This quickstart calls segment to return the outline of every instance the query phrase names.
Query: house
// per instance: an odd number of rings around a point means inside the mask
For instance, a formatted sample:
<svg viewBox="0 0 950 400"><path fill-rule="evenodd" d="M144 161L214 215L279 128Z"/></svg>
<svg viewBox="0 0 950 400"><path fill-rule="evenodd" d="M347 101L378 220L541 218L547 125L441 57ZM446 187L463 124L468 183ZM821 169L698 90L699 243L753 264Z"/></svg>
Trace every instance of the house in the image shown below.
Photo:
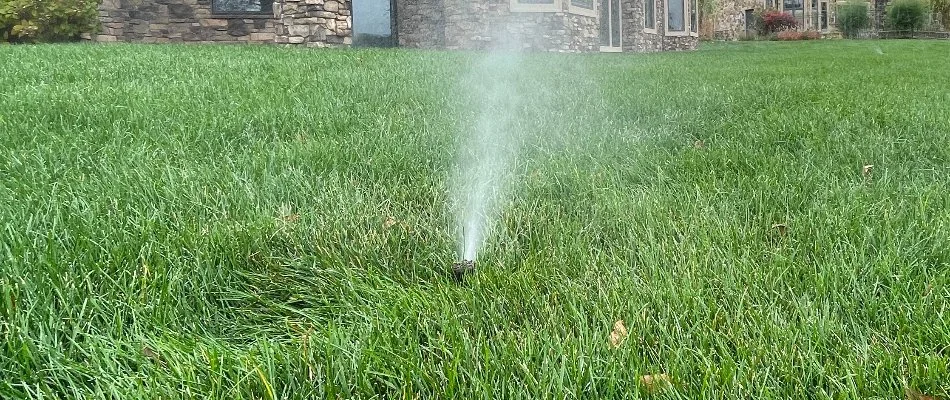
<svg viewBox="0 0 950 400"><path fill-rule="evenodd" d="M714 18L715 24L714 34L716 39L734 40L752 33L755 29L753 25L755 13L768 9L781 11L789 13L798 21L799 29L829 33L835 31L834 20L835 0L719 0L718 11Z"/></svg>
<svg viewBox="0 0 950 400"><path fill-rule="evenodd" d="M826 34L832 34L837 32L836 23L836 10L838 6L844 4L846 0L717 0L717 13L711 18L715 26L713 35L717 39L734 40L754 32L753 22L756 13L765 10L777 10L791 14L798 23L799 30L817 31ZM871 28L875 30L880 29L883 24L883 12L888 0L873 0L866 1L871 19Z"/></svg>
<svg viewBox="0 0 950 400"><path fill-rule="evenodd" d="M94 39L100 41L265 43L290 44L311 47L382 46L448 49L480 49L512 42L527 50L566 52L641 52L694 49L698 41L698 17L697 0L104 0L99 8L103 29Z"/></svg>

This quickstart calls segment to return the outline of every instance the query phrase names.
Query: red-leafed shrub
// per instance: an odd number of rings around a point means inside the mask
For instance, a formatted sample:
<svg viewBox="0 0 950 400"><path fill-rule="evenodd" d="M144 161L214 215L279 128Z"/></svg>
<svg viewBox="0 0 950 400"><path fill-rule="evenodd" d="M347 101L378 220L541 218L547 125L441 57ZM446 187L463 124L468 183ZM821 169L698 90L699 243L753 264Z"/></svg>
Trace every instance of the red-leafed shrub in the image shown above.
<svg viewBox="0 0 950 400"><path fill-rule="evenodd" d="M790 13L777 11L771 10L773 11L767 11L762 14L761 27L763 31L762 33L767 35L796 28L798 24L794 17Z"/></svg>

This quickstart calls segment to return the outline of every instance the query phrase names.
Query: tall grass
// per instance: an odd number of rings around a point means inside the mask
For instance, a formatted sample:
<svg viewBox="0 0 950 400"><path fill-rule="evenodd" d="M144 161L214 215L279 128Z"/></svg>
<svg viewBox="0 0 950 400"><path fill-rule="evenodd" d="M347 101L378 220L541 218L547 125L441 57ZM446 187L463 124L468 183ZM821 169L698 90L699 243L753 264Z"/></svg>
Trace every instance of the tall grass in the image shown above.
<svg viewBox="0 0 950 400"><path fill-rule="evenodd" d="M474 54L396 50L312 51L271 47L94 45L0 46L0 398L395 398L633 398L653 396L641 376L665 373L673 385L654 394L665 398L898 398L906 389L947 398L950 394L950 95L945 87L950 42L830 42L707 46L699 52L645 55L528 56L525 84L539 105L518 111L525 128L534 131L516 168L517 184L495 235L479 256L479 271L459 285L448 274L457 247L446 182L465 129L475 120L459 77L475 62ZM623 320L630 335L616 348L607 339L616 320Z"/></svg>

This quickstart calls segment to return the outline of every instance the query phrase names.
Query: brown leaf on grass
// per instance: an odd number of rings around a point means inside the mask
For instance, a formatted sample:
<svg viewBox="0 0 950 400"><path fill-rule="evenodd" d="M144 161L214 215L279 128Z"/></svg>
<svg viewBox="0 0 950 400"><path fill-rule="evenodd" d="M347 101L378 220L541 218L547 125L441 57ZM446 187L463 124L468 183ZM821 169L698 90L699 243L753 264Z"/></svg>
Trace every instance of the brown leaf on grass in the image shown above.
<svg viewBox="0 0 950 400"><path fill-rule="evenodd" d="M787 224L783 223L777 223L772 225L772 229L774 229L780 236L784 236L788 233L788 228Z"/></svg>
<svg viewBox="0 0 950 400"><path fill-rule="evenodd" d="M279 219L284 222L289 223L296 223L299 219L299 214L293 212L293 207L287 204L283 204L278 208Z"/></svg>
<svg viewBox="0 0 950 400"><path fill-rule="evenodd" d="M905 386L905 396L907 400L938 400L938 398L933 396L926 395L917 390Z"/></svg>
<svg viewBox="0 0 950 400"><path fill-rule="evenodd" d="M620 346L625 340L628 335L628 332L624 324L623 320L617 320L613 326L613 329L609 337L610 343L616 348Z"/></svg>
<svg viewBox="0 0 950 400"><path fill-rule="evenodd" d="M153 360L157 362L162 362L161 356L155 351L148 346L143 346L142 351L142 352L144 356Z"/></svg>
<svg viewBox="0 0 950 400"><path fill-rule="evenodd" d="M383 227L384 229L388 229L397 224L397 222L392 216L386 218L386 219L383 223Z"/></svg>
<svg viewBox="0 0 950 400"><path fill-rule="evenodd" d="M865 177L869 177L871 174L872 173L873 165L864 165L862 169L862 175Z"/></svg>
<svg viewBox="0 0 950 400"><path fill-rule="evenodd" d="M654 392L668 387L671 385L671 381L668 375L664 373L659 373L661 374L643 375L640 379L640 383L649 391Z"/></svg>
<svg viewBox="0 0 950 400"><path fill-rule="evenodd" d="M704 149L705 147L704 141L702 140L696 140L693 145L695 149Z"/></svg>

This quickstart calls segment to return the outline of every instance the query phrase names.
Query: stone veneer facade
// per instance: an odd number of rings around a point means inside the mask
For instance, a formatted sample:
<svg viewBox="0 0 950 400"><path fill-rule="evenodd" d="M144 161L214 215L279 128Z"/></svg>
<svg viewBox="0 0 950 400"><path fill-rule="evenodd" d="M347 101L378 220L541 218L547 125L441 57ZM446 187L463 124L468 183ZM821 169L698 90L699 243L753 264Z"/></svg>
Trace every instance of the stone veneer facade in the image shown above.
<svg viewBox="0 0 950 400"><path fill-rule="evenodd" d="M762 0L718 0L717 7L717 11L713 17L715 28L713 33L716 39L725 40L736 40L742 38L746 33L746 22L745 11L751 9L757 11L761 11L764 4Z"/></svg>
<svg viewBox="0 0 950 400"><path fill-rule="evenodd" d="M104 0L99 10L104 30L93 38L98 41L167 42L272 43L319 47L350 46L353 40L351 0L274 0L272 13L252 15L219 15L212 13L211 0ZM400 46L418 48L481 49L516 43L526 51L593 52L599 50L599 17L591 11L579 12L566 0L558 0L558 11L536 12L511 12L511 0L394 0L394 30ZM621 0L623 50L640 52L693 49L698 42L695 36L664 36L663 0L657 0L657 33L646 33L643 29L643 0Z"/></svg>
<svg viewBox="0 0 950 400"><path fill-rule="evenodd" d="M587 52L596 51L598 47L598 22L596 17L568 13L567 3L561 3L565 9L559 12L511 12L509 0L396 0L396 27L400 46L422 48L479 49L516 44L527 50L571 52Z"/></svg>

